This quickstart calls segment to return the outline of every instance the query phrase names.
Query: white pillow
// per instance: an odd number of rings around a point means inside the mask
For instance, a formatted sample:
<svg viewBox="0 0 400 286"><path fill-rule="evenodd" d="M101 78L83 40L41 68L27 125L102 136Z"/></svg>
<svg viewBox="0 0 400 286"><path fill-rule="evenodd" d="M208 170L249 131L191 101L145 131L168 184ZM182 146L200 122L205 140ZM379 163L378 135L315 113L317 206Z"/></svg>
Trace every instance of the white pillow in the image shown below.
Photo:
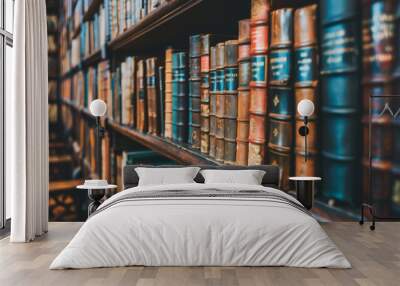
<svg viewBox="0 0 400 286"><path fill-rule="evenodd" d="M261 170L221 170L207 169L200 172L204 178L206 183L229 183L240 184L257 185L261 185L264 176L266 172Z"/></svg>
<svg viewBox="0 0 400 286"><path fill-rule="evenodd" d="M154 168L138 167L134 169L137 173L139 178L138 186L161 185L170 184L174 184L195 183L193 179L195 178L198 173L200 169L199 167L194 167L172 168Z"/></svg>

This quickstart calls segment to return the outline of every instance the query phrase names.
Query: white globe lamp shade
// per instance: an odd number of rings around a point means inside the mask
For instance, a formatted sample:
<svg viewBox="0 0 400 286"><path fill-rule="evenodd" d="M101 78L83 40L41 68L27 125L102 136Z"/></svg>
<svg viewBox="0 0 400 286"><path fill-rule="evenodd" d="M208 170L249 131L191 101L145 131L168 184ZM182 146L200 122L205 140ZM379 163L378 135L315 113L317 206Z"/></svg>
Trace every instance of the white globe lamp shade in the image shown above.
<svg viewBox="0 0 400 286"><path fill-rule="evenodd" d="M104 101L100 99L95 99L97 100L92 101L90 105L90 112L96 117L100 117L104 116L107 110L107 106L105 102Z"/></svg>
<svg viewBox="0 0 400 286"><path fill-rule="evenodd" d="M300 101L297 106L297 110L301 116L306 117L310 117L314 112L314 105L312 101L307 99L304 99Z"/></svg>

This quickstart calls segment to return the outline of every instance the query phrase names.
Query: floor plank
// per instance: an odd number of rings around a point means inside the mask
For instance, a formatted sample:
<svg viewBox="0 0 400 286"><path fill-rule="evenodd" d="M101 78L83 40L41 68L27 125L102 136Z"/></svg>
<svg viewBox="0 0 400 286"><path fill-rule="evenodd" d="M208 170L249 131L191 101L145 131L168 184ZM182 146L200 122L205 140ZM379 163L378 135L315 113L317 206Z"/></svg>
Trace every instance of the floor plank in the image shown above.
<svg viewBox="0 0 400 286"><path fill-rule="evenodd" d="M379 223L375 232L370 231L367 225L361 227L355 222L322 223L324 229L352 263L353 268L348 270L336 269L314 269L275 267L136 267L49 271L48 267L57 254L64 248L81 226L81 223L50 223L49 233L31 243L25 244L10 244L8 238L0 240L0 285L4 286L31 285L67 285L125 285L148 286L215 286L219 285L236 286L296 285L312 286L317 285L362 285L390 286L398 285L398 273L400 273L400 223L394 222Z"/></svg>

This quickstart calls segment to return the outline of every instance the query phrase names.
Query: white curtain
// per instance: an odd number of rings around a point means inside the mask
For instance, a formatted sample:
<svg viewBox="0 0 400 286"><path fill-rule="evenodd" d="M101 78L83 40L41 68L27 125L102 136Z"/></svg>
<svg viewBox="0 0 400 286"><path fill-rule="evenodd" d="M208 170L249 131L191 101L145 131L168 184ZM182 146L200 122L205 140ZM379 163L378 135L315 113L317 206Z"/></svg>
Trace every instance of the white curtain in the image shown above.
<svg viewBox="0 0 400 286"><path fill-rule="evenodd" d="M6 187L11 189L11 233L10 242L28 242L48 231L48 226L48 95L47 77L48 73L47 50L47 26L45 0L16 0L15 4L14 31L14 43L13 54L14 58L13 85L13 94L6 97Z"/></svg>

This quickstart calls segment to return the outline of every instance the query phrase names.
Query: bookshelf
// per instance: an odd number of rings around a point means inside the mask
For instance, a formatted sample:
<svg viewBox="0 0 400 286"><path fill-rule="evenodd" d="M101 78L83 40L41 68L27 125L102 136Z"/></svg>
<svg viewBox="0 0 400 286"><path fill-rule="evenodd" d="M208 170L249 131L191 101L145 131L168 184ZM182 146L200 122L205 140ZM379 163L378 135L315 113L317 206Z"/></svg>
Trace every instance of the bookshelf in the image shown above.
<svg viewBox="0 0 400 286"><path fill-rule="evenodd" d="M104 59L109 60L111 70L115 70L116 65L128 55L134 54L141 56L155 55L160 56L169 45L180 49L188 49L190 35L197 33L214 33L224 35L229 35L233 38L237 37L239 20L249 18L251 1L207 0L173 0L171 1L162 1L161 5L143 17L136 23L108 41L104 48L105 54L100 49L82 59L79 64L73 67L61 76L62 79L71 78L79 71L84 71L104 60L103 55L107 55ZM133 142L138 143L165 156L182 164L209 164L213 165L224 164L192 148L187 143L179 144L166 138L141 132L136 129L121 124L110 118L105 118L104 125L111 137L122 136ZM67 99L62 99L61 103L69 108L73 114L80 114L82 119L88 121L88 125L93 125L94 119L87 107L81 107ZM92 0L86 11L82 12L82 21L89 21L104 3L103 0ZM272 1L272 7L300 7L315 2L315 0L303 0L299 1ZM82 23L71 31L73 39L79 36ZM78 1L73 1L72 11L74 11ZM86 162L86 166L91 165Z"/></svg>
<svg viewBox="0 0 400 286"><path fill-rule="evenodd" d="M162 138L157 136L146 134L130 128L120 125L120 124L107 121L107 126L113 131L118 133L151 149L161 153L167 157L180 163L189 165L192 164L218 165L219 163L213 159L207 156L203 155L196 151L192 150L189 146L181 145L175 143L167 139Z"/></svg>
<svg viewBox="0 0 400 286"><path fill-rule="evenodd" d="M171 46L172 52L186 58L186 65L182 66L186 83L187 106L193 102L188 86L198 84L204 71L198 73L198 79L191 78L192 61L199 61L202 56L212 56L210 50L218 45L226 46L226 40L235 40L229 44L256 46L234 66L215 66L215 71L230 70L250 66L248 78L253 77L253 59L264 61L264 78L254 79L236 89L244 104L253 93L265 98L244 117L244 125L256 127L253 136L243 133L249 141L244 140L248 152L242 161L257 164L279 164L284 171L284 177L290 175L319 175L325 178L321 197L328 209L333 203L336 209L355 209L361 197L362 178L367 171L356 171L362 169L360 150L350 150L353 145L368 145L357 141L347 145L351 126L361 138L363 126L359 114L349 115L349 119L339 112L344 100L336 104L335 99L354 88L354 92L346 98L351 101L351 109L361 113L363 96L369 92L361 90L363 72L360 67L353 67L358 78L346 81L343 86L335 85L330 75L333 71L341 78L346 78L335 65L328 66L324 60L330 61L326 55L335 53L321 43L331 27L341 24L335 21L336 13L345 19L350 12L356 35L361 35L362 18L359 11L368 8L370 4L362 6L355 0L337 0L341 3L335 6L333 0L270 0L267 16L249 24L249 28L268 35L260 37L262 43L255 43L258 35L244 36L244 43L239 40L239 21L253 17L251 10L251 0L236 1L222 0L149 0L145 1L127 0L64 0L69 11L59 10L62 15L59 30L61 34L61 68L60 80L67 83L66 92L80 94L74 98L62 97L60 104L74 115L88 130L93 129L94 119L88 110L89 102L102 94L102 99L113 106L103 123L110 140L110 153L122 153L132 145L139 144L181 164L228 164L222 157L217 160L196 146L170 139L163 130L149 130L136 126L140 92L146 93L146 98L155 90L149 90L147 85L158 85L158 78L162 78L159 67L165 68L174 61L172 56L168 64L166 50ZM80 40L88 23L93 24L111 6L121 2L126 4L117 12L117 22L107 17L108 25L105 29L105 42L88 47L82 57L82 46L74 55L80 55L78 64L62 65L68 58L73 47L72 40ZM317 113L310 120L311 159L304 163L303 139L295 132L304 122L295 111L295 103L304 98L312 99L316 106ZM226 37L209 45L210 49L204 54L193 56L191 52L191 36L211 34ZM359 52L344 59L362 65L362 38L352 49ZM294 74L302 68L312 70L314 78L300 79ZM123 86L126 82L121 70L130 71L132 62L135 70L130 74L133 86ZM130 18L123 14L131 10L135 2L141 3L141 10ZM306 18L295 21L296 11L316 3L315 8L296 14ZM308 27L297 33L305 38L296 45L294 35L299 28ZM203 118L202 110L193 111L188 107L188 117L196 115ZM240 145L233 134L228 138L224 133L223 140ZM337 33L336 43L346 42L342 33ZM283 57L289 59L284 71L279 62ZM337 191L337 175L342 177L341 191ZM155 58L157 70L148 65L148 60ZM306 58L296 62L296 58L302 51ZM162 86L164 97L167 93L165 85L156 86L157 92ZM208 102L199 95L199 107ZM384 1L371 1L377 5L390 5ZM325 142L336 142L337 146L331 149ZM214 93L237 94L225 89ZM165 98L156 97L156 102L166 104ZM122 107L127 97L133 105ZM137 78L139 62L142 67L140 78ZM287 73L287 80L280 78L282 71ZM248 160L250 150L254 153L253 161ZM394 9L388 6L386 10L392 16ZM218 119L227 120L226 114L220 114ZM184 127L190 131L193 121ZM323 104L333 103L333 110ZM90 159L84 159L86 165L91 166ZM211 82L211 69L206 72ZM129 93L134 94L135 100L129 99ZM208 88L199 87L199 94ZM272 29L278 38L272 39ZM333 132L334 128L338 128L339 136ZM74 142L82 144L75 135ZM152 70L151 77L145 70ZM351 162L342 159L352 157ZM374 14L384 10L375 9ZM104 91L103 82L109 90ZM328 121L331 126L322 126ZM82 11L76 11L77 7L82 7ZM341 173L342 168L350 169ZM94 174L100 170L90 170ZM285 42L284 36L291 39ZM73 124L72 129L80 127ZM75 20L75 14L81 22ZM346 26L342 29L354 29ZM128 111L134 113L125 116ZM142 114L151 112L147 109ZM277 11L286 8L285 12ZM265 3L261 0L253 2ZM363 114L367 116L364 107Z"/></svg>

